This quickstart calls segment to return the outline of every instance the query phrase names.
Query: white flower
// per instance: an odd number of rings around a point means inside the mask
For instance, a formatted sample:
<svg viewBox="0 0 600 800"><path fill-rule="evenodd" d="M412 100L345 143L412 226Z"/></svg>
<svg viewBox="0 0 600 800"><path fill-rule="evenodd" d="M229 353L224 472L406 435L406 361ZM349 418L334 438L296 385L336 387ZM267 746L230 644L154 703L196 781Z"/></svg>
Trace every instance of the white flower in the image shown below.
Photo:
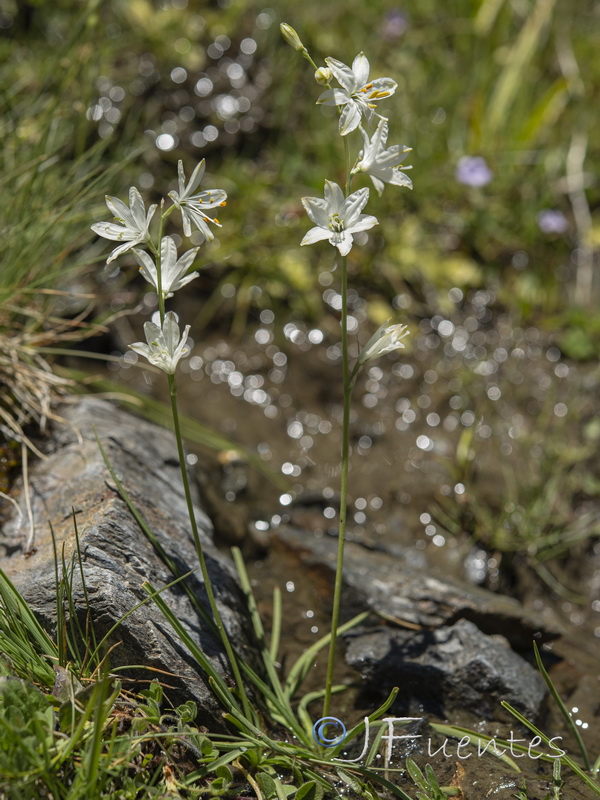
<svg viewBox="0 0 600 800"><path fill-rule="evenodd" d="M210 190L194 193L200 184L205 172L205 160L203 159L195 168L186 187L185 178L182 161L178 161L178 191L169 192L169 196L181 212L184 232L187 237L191 237L191 222L195 225L207 241L211 241L215 238L207 223L210 222L220 226L219 220L206 214L204 210L225 206L227 197L226 192L220 189Z"/></svg>
<svg viewBox="0 0 600 800"><path fill-rule="evenodd" d="M385 183L412 188L412 182L409 177L399 170L402 155L413 149L400 145L394 145L386 149L386 145L388 134L388 119L381 119L371 139L363 128L360 129L364 142L364 148L360 155L360 159L353 169L351 173L363 172L369 175L377 191L381 196ZM412 167L403 167L407 170Z"/></svg>
<svg viewBox="0 0 600 800"><path fill-rule="evenodd" d="M358 364L361 365L378 358L385 354L404 347L404 345L401 340L406 337L409 333L405 325L399 324L389 325L390 320L383 324L369 340L359 355Z"/></svg>
<svg viewBox="0 0 600 800"><path fill-rule="evenodd" d="M190 325L186 325L181 339L176 315L170 311L165 316L162 328L151 321L144 322L144 333L148 344L140 342L129 345L132 350L148 359L150 363L169 374L174 374L179 360L189 352L189 347L186 346Z"/></svg>
<svg viewBox="0 0 600 800"><path fill-rule="evenodd" d="M364 187L345 198L341 189L335 182L325 181L324 199L315 197L302 197L302 202L309 217L316 226L309 230L302 240L301 245L311 244L326 239L334 246L338 248L341 255L347 255L353 244L353 234L368 229L379 223L376 217L359 213L368 201L369 189Z"/></svg>
<svg viewBox="0 0 600 800"><path fill-rule="evenodd" d="M129 209L122 201L115 197L106 196L106 203L119 225L112 222L101 222L91 226L93 231L100 236L115 241L123 241L124 243L114 249L108 258L107 263L111 262L123 253L140 244L149 240L149 225L157 206L152 204L146 213L143 201L139 192L134 186L129 189Z"/></svg>
<svg viewBox="0 0 600 800"><path fill-rule="evenodd" d="M361 51L355 58L351 68L333 58L324 59L342 89L330 89L322 93L316 102L328 105L344 106L339 121L340 134L345 135L357 128L362 114L369 122L372 118L378 101L392 95L397 88L397 84L392 78L379 78L369 82L369 61Z"/></svg>
<svg viewBox="0 0 600 800"><path fill-rule="evenodd" d="M161 240L161 287L162 293L165 298L171 297L173 293L188 283L200 274L196 271L187 274L189 269L195 258L199 248L195 248L188 251L177 260L177 250L174 240L167 236ZM145 251L133 250L140 267L141 274L155 289L159 293L157 268L155 262Z"/></svg>

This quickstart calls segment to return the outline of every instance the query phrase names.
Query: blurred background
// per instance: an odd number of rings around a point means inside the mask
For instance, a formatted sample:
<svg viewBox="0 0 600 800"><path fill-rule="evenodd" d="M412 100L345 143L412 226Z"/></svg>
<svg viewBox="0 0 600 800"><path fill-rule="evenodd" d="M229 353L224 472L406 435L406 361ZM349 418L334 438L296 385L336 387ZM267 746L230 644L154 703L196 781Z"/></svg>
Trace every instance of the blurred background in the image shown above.
<svg viewBox="0 0 600 800"><path fill-rule="evenodd" d="M174 302L183 322L191 322L194 350L182 367L181 391L199 454L192 454L223 542L251 539L266 548L268 533L289 520L321 534L335 528L341 389L334 377L339 366L339 294L332 247L298 247L309 226L299 199L322 194L324 178L343 182L342 154L334 110L314 105L320 92L308 64L281 39L279 22L292 24L319 65L330 55L349 65L361 49L369 56L373 76L393 76L399 88L383 110L390 119L390 143L407 145L414 191L387 186L381 199L372 191L368 209L381 223L350 256L353 348L389 317L410 326L407 350L364 371L355 393L351 535L364 542L402 544L470 580L537 602L547 597L573 626L600 637L600 493L597 353L600 345L599 214L599 3L588 0L407 0L347 0L343 3L163 0L0 1L2 167L0 171L2 392L3 486L8 487L19 462L10 441L21 441L66 391L101 388L160 418L161 376L141 369L127 345L141 337L142 323L157 309L132 257L105 266L109 243L93 236L89 225L109 217L103 195L125 197L132 184L152 203L176 187L177 161L182 158L188 176L199 159L208 160L203 188L222 187L230 196L215 241L202 247L200 275ZM88 362L65 357L69 346L86 351ZM271 472L272 482L260 481L252 459ZM108 358L108 366L89 367L89 358ZM207 457L200 445L211 445L219 455Z"/></svg>

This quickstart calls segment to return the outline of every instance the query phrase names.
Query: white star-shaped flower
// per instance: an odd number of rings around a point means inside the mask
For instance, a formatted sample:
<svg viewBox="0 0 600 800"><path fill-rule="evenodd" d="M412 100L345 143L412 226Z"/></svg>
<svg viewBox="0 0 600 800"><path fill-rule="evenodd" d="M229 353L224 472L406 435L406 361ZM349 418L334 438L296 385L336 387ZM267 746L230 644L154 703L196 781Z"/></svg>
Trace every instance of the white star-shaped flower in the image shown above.
<svg viewBox="0 0 600 800"><path fill-rule="evenodd" d="M383 355L405 346L401 340L406 337L409 333L405 325L401 324L390 325L388 320L385 324L381 326L369 340L359 355L358 364L362 365L370 361L377 359Z"/></svg>
<svg viewBox="0 0 600 800"><path fill-rule="evenodd" d="M160 290L165 298L171 297L173 293L191 281L200 274L196 271L187 274L195 258L199 248L195 248L186 252L178 260L176 246L174 240L168 236L162 238L160 263L161 269L161 290L158 286L158 273L155 261L145 251L133 250L140 267L141 275L155 288L158 294Z"/></svg>
<svg viewBox="0 0 600 800"><path fill-rule="evenodd" d="M351 173L363 172L369 175L377 191L381 196L385 183L412 188L412 180L400 170L402 155L413 149L400 145L394 145L386 149L386 145L389 128L387 119L381 119L371 139L363 128L360 129L364 142L364 147L354 168ZM412 167L402 167L407 170Z"/></svg>
<svg viewBox="0 0 600 800"><path fill-rule="evenodd" d="M184 233L187 237L191 237L191 224L193 223L207 241L213 241L214 235L206 222L210 222L220 227L222 223L215 217L211 217L204 212L209 209L226 206L227 193L219 189L210 190L194 193L200 184L205 172L205 160L203 159L195 168L189 181L186 186L182 160L178 161L178 191L169 192L169 196L181 212Z"/></svg>
<svg viewBox="0 0 600 800"><path fill-rule="evenodd" d="M369 188L363 188L353 193L346 198L338 184L325 180L324 198L310 197L302 197L302 202L307 214L315 226L307 232L300 245L312 244L327 239L333 246L337 247L341 255L347 255L353 244L353 234L369 229L378 223L377 217L360 213L369 198Z"/></svg>
<svg viewBox="0 0 600 800"><path fill-rule="evenodd" d="M107 260L107 265L123 253L149 240L149 225L157 206L152 204L146 213L144 203L139 192L134 186L129 189L129 209L122 201L115 197L106 196L106 204L119 224L112 222L100 222L91 226L92 230L99 236L116 241L124 242L114 249Z"/></svg>
<svg viewBox="0 0 600 800"><path fill-rule="evenodd" d="M325 61L342 89L328 89L318 98L317 103L328 105L344 106L339 121L339 130L343 136L358 128L362 114L370 122L375 112L377 102L394 94L398 84L391 78L379 78L369 82L370 63L362 51L355 58L351 68L336 59L326 57Z"/></svg>
<svg viewBox="0 0 600 800"><path fill-rule="evenodd" d="M171 311L165 315L162 327L150 321L144 322L144 333L148 344L140 342L129 345L132 350L148 359L150 363L169 374L174 374L179 360L190 351L186 343L191 325L186 325L181 339L176 315Z"/></svg>

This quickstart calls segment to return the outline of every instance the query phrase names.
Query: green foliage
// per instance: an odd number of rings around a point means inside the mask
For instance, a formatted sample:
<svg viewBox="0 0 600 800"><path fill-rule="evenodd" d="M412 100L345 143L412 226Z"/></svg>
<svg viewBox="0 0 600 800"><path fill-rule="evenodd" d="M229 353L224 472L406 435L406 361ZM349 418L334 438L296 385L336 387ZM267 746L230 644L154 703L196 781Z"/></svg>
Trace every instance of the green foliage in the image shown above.
<svg viewBox="0 0 600 800"><path fill-rule="evenodd" d="M461 790L455 788L444 788L440 787L432 767L428 763L425 767L425 773L422 772L416 763L409 757L406 761L406 769L412 780L419 789L416 795L416 800L446 800L447 797L459 795Z"/></svg>
<svg viewBox="0 0 600 800"><path fill-rule="evenodd" d="M216 314L233 314L234 330L242 331L248 314L277 303L291 304L294 313L316 317L323 308L318 273L330 271L331 260L290 246L307 229L299 197L322 190L321 164L329 162L335 146L315 100L320 87L309 88L306 66L279 36L278 23L285 19L297 29L318 61L330 54L348 63L361 48L372 57L374 72L400 76L399 88L391 102L390 114L403 122L399 139L413 148L415 191L400 205L388 190L375 203L382 230L352 267L369 298L387 304L409 284L442 293L451 286L481 285L486 279L501 277L500 297L528 313L537 306L561 307L564 294L559 282L575 277L562 269L576 246L594 247L594 219L587 229L571 205L568 157L575 137L597 129L597 109L588 99L600 76L588 34L592 11L583 0L569 6L550 0L525 4L460 1L447 8L428 0L395 17L386 3L323 4L312 0L296 8L277 0L266 13L262 4L231 2L226 8L161 5L144 0L131 3L111 0L81 3L75 19L71 4L36 4L25 37L24 18L15 16L13 37L2 44L13 90L6 93L9 126L6 179L18 187L17 202L5 203L11 226L10 253L45 273L50 253L57 266L78 261L71 257L93 215L77 194L78 178L99 165L117 162L147 131L174 136L173 150L146 149L146 179L151 185L172 181L178 156L190 163L209 152L210 167L223 178L231 197L219 246L209 251L212 262L203 274L203 294L213 294L198 322L207 322ZM489 185L473 189L455 181L457 159L466 154L485 156L495 176ZM570 224L566 233L541 233L536 220L540 210L561 209ZM219 115L217 97L250 98L251 107L228 118ZM111 194L120 194L139 177L122 168L108 176ZM245 85L233 89L225 74L230 63L243 65ZM15 250L19 232L47 245L43 254L30 243L22 255ZM210 75L214 90L203 97L194 91L198 79ZM218 135L198 148L197 134L212 124ZM256 54L242 57L239 45L247 38L256 42ZM230 41L221 57L209 47L220 35ZM588 207L595 208L596 187L587 187ZM28 211L35 211L39 231L26 224ZM590 135L589 160L597 156L597 139ZM52 48L36 46L48 29ZM297 146L294 131L311 131ZM180 84L171 80L172 70L183 70ZM30 167L13 155L28 152ZM83 179L87 194L94 187Z"/></svg>
<svg viewBox="0 0 600 800"><path fill-rule="evenodd" d="M306 224L298 197L322 192L322 169L335 145L307 86L305 68L280 39L276 26L290 5L274 0L272 10L240 0L201 9L147 0L67 3L40 1L9 5L14 35L0 39L0 56L5 67L0 96L2 142L0 212L3 235L0 337L20 340L9 351L31 368L38 347L84 336L85 329L64 319L83 310L57 297L94 265L93 283L123 286L123 278L101 269L87 227L94 217L91 200L106 190L119 195L133 182L127 163L146 130L174 137L172 150L145 149L145 188L174 179L177 158L197 159L210 152L232 198L221 238L210 251L201 289L207 301L196 327L224 316L238 334L256 311L282 303L306 319L322 315L322 291L330 276L331 258L297 249ZM525 318L537 307L563 311L565 287L585 285L575 252L593 252L597 238L590 209L598 206L597 187L584 185L577 195L573 153L589 132L588 158L597 160L598 107L591 102L591 88L599 80L598 62L588 30L593 14L582 0L566 5L550 0L528 3L458 0L451 7L429 0L413 5L406 32L386 33L388 3L351 0L343 5L310 1L291 9L291 20L318 59L331 54L349 63L359 49L376 55L376 72L402 76L391 113L403 121L399 139L414 148L415 191L402 208L388 190L374 205L383 227L352 264L353 280L367 299L367 313L377 323L388 317L395 296L405 293L415 312L438 306L450 286L471 287L498 280L500 301ZM265 798L317 800L333 792L331 760L340 750L323 753L312 740L309 708L323 693L298 694L318 652L330 643L327 635L306 651L282 680L277 665L281 613L267 638L239 554L236 560L262 659L260 673L245 665L244 678L261 700L253 714L214 669L151 585L145 589L205 671L225 710L231 734L210 737L196 727L193 703L166 713L158 682L132 699L102 668L102 643L76 614L71 595L74 564L64 564L57 580L57 642L46 633L4 574L0 574L0 789L8 800L239 796L253 780ZM584 453L549 453L544 491L506 479L506 502L499 516L476 495L468 508L475 538L500 552L525 552L542 575L544 561L597 532L586 519L571 519L571 501L581 487ZM253 38L258 52L246 71L252 97L242 130L228 130L212 98L200 99L194 89L198 76L211 74L218 91L228 96L226 58L235 63L242 40ZM597 352L598 332L589 315L561 317L563 351L575 358L588 359ZM374 800L382 789L407 800L403 791L370 769L378 744L376 739L363 767L335 774L355 795ZM495 175L488 187L464 187L453 176L459 156L484 155ZM422 800L440 800L458 792L440 786L429 764L423 772L410 759L406 766ZM535 219L543 208L562 209L570 226L565 233L541 233ZM213 58L206 49L219 36L230 40L230 54ZM220 135L199 148L192 136L212 123ZM457 470L468 471L470 442L464 439L457 455ZM566 757L563 762L594 788L588 774ZM18 406L3 386L2 411ZM393 702L393 696L370 716L374 722ZM182 84L171 79L177 68L186 71ZM280 736L283 727L297 737L293 743ZM560 794L559 764L552 799ZM364 731L359 723L349 734L350 741ZM458 521L444 508L449 528ZM298 145L297 130L311 132ZM196 425L196 436L210 437Z"/></svg>
<svg viewBox="0 0 600 800"><path fill-rule="evenodd" d="M447 531L458 537L468 536L472 541L504 557L508 563L513 557L527 563L551 589L577 602L581 599L577 593L568 589L552 573L547 564L585 546L600 535L600 527L593 512L577 509L584 497L596 498L600 493L600 485L589 467L597 451L597 426L594 420L583 431L579 441L566 434L564 423L548 421L548 425L540 424L533 435L513 444L518 451L514 461L519 465L530 464L529 451L536 444L539 452L534 464L525 469L516 468L498 453L495 463L494 496L490 497L483 487L485 474L477 473L478 455L474 428L467 428L462 433L457 446L454 462L447 467L454 483L461 482L465 487L465 494L457 498L439 496L431 512L437 523ZM496 448L501 443L493 442L492 447Z"/></svg>
<svg viewBox="0 0 600 800"><path fill-rule="evenodd" d="M600 784L598 780L600 772L600 755L592 762L580 731L546 670L536 642L533 646L537 667L549 689L552 700L556 705L568 729L574 737L581 756L582 766L566 752L552 757L541 751L538 759L551 762L553 766L552 775L552 789L546 800L560 800L562 783L561 775L563 767L567 767L581 779L595 796L600 796ZM523 726L534 734L538 743L542 743L552 750L556 751L551 738L506 701L501 701L501 705ZM440 733L461 740L467 734L473 745L483 742L489 742L492 738L470 730L456 726L433 724L433 728ZM424 789L427 782L416 765L409 764L410 758L407 762L407 768L413 780ZM528 748L516 743L508 744L497 737L495 741L502 747L508 746L513 754L513 748L524 753ZM510 765L516 772L521 771L516 762L504 753L500 758ZM527 800L527 787L524 781L523 790L516 797L520 800ZM493 750L485 751L495 754L495 745ZM429 795L425 795L423 800L429 800Z"/></svg>

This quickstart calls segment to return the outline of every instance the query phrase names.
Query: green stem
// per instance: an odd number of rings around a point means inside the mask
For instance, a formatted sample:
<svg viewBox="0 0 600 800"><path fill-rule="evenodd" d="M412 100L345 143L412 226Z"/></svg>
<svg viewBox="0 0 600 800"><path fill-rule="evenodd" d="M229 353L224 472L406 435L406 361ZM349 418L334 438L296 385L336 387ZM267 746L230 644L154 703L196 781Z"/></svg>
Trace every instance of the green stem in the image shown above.
<svg viewBox="0 0 600 800"><path fill-rule="evenodd" d="M342 435L340 503L337 556L331 625L331 637L330 641L326 680L323 716L327 716L329 712L332 692L333 677L343 578L343 564L347 508L348 477L349 471L349 428L351 389L350 380L348 336L347 281L347 258L345 255L342 259L341 286L342 308L341 318L342 332L342 358L344 395L343 400L343 420Z"/></svg>
<svg viewBox="0 0 600 800"><path fill-rule="evenodd" d="M340 609L343 578L343 565L347 508L349 464L349 433L350 405L354 375L350 373L349 360L348 319L348 299L347 256L343 256L341 270L341 297L342 303L341 316L342 338L343 402L340 504L337 555L331 625L331 635L328 658L323 712L323 716L329 716L331 700ZM347 137L343 137L346 173L345 188L346 197L350 192L352 177L350 169L350 153Z"/></svg>
<svg viewBox="0 0 600 800"><path fill-rule="evenodd" d="M196 550L209 603L217 628L219 635L228 658L241 699L245 715L249 720L253 720L254 716L245 690L239 666L217 606L209 575L196 520L187 471L177 405L177 398L176 379L174 374L167 374L168 379L174 429L177 445L180 468L186 502Z"/></svg>

